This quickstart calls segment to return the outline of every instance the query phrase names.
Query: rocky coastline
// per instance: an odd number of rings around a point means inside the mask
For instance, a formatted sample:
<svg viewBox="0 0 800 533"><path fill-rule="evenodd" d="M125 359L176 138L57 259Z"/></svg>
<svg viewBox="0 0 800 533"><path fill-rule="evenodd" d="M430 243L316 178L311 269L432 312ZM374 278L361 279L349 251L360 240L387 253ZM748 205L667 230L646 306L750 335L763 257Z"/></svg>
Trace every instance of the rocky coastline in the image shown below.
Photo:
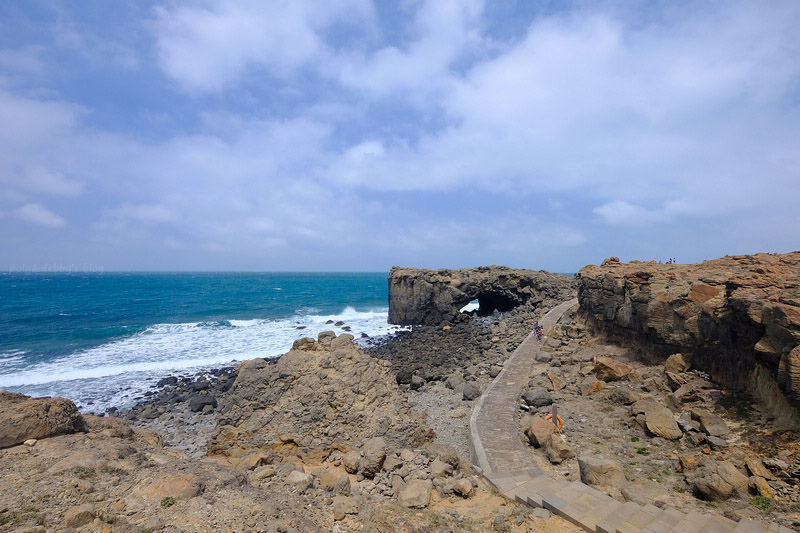
<svg viewBox="0 0 800 533"><path fill-rule="evenodd" d="M793 322L797 271L794 254L784 256L725 258L719 264L692 266L614 261L584 268L576 278L547 274L546 289L498 267L482 267L472 279L467 271L392 270L404 280L391 292L396 310L423 302L436 310L436 317L382 342L354 341L353 335L328 332L298 341L278 360L258 359L198 376L165 378L140 406L104 417L78 413L61 399L36 400L0 393L0 427L24 428L0 449L0 531L512 531L573 532L581 529L559 518L503 499L468 462L469 417L472 407L512 353L551 306L579 295L581 303L557 324L532 368L528 387L519 398L519 438L529 444L530 458L557 478L586 479L593 463L610 461L618 465L617 477L594 480L619 500L659 502L685 509L714 510L728 515L800 527L800 465L792 394L797 321ZM734 345L749 372L761 372L761 397L720 371L719 358L732 355ZM560 435L542 420L555 402L566 424ZM482 295L485 306L475 314L452 313L453 308ZM500 311L486 305L513 299L509 287L524 295ZM500 283L493 297L481 278ZM750 321L741 331L730 326L743 317ZM724 299L706 287L724 287Z"/></svg>

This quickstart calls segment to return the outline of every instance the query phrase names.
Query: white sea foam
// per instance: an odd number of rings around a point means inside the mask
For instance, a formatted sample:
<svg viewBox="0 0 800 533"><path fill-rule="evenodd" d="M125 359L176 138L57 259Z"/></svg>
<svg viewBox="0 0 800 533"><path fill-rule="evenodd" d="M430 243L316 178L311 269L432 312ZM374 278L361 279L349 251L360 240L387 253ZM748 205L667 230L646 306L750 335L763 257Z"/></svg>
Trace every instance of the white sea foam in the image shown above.
<svg viewBox="0 0 800 533"><path fill-rule="evenodd" d="M479 308L479 301L477 300L473 300L466 305L460 309L460 312L468 312L477 311Z"/></svg>
<svg viewBox="0 0 800 533"><path fill-rule="evenodd" d="M21 364L24 364L24 356L26 352L21 350L8 350L4 351L0 351L0 372L4 373L8 372L12 372L18 369Z"/></svg>
<svg viewBox="0 0 800 533"><path fill-rule="evenodd" d="M8 389L33 395L64 396L74 400L81 408L100 411L109 406L127 406L160 378L173 373L191 373L258 357L269 358L276 357L288 351L295 340L305 336L316 337L319 332L330 329L342 334L346 325L358 340L362 332L371 337L391 334L401 328L387 324L387 309L361 312L347 306L341 313L334 315L305 314L282 320L242 319L226 321L154 325L139 333L92 348L41 363L26 366L20 365L25 352L0 352L0 389ZM14 372L5 364L14 362ZM335 326L335 322L344 322L344 326Z"/></svg>

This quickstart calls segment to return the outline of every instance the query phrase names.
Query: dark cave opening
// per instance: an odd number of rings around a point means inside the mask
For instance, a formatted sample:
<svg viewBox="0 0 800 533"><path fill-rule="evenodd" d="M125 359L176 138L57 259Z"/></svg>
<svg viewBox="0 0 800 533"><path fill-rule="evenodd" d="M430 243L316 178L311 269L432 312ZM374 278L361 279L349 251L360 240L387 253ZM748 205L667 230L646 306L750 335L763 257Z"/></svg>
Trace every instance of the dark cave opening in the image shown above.
<svg viewBox="0 0 800 533"><path fill-rule="evenodd" d="M482 316L490 315L496 310L500 312L505 312L509 311L517 306L519 302L515 299L509 297L503 294L493 293L483 293L477 296L479 304L478 314Z"/></svg>

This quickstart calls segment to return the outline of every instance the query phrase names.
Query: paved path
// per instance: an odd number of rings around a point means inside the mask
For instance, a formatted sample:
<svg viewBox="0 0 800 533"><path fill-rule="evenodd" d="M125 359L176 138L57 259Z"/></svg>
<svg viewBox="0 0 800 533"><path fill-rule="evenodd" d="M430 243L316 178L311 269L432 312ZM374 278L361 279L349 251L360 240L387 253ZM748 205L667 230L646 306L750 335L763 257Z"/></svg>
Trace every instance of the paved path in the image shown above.
<svg viewBox="0 0 800 533"><path fill-rule="evenodd" d="M488 387L474 407L470 420L470 429L472 456L473 462L482 469L484 475L499 472L514 472L531 469L536 473L544 473L532 463L530 453L519 437L516 419L518 400L530 378L530 371L535 357L546 337L539 342L532 331L506 361L501 372ZM558 305L548 312L539 322L545 333L556 323L567 310L578 303L576 298Z"/></svg>
<svg viewBox="0 0 800 533"><path fill-rule="evenodd" d="M528 382L535 356L545 341L547 332L578 300L574 299L559 305L546 314L540 322L545 332L545 339L537 341L533 332L525 339L506 362L501 372L489 386L476 404L470 418L472 462L481 469L485 477L508 498L536 507L543 507L590 532L605 533L792 533L791 529L775 524L766 526L748 519L741 519L738 523L719 515L704 514L694 511L687 513L667 506L660 508L650 504L642 506L633 502L622 503L599 491L580 482L552 478L543 472L534 461L520 436L516 419L519 398Z"/></svg>

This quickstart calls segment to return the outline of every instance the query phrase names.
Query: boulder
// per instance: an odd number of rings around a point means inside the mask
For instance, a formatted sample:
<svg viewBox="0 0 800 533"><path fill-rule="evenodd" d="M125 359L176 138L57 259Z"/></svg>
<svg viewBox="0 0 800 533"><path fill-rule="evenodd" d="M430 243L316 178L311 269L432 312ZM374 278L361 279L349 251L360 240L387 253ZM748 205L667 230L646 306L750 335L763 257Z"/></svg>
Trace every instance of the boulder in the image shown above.
<svg viewBox="0 0 800 533"><path fill-rule="evenodd" d="M85 422L74 403L64 398L33 398L20 394L0 391L0 449L24 443L28 439L42 439L47 437L84 431L86 427Z"/></svg>
<svg viewBox="0 0 800 533"><path fill-rule="evenodd" d="M338 495L349 496L351 492L351 482L349 476L345 474L341 474L338 478L334 487L334 493Z"/></svg>
<svg viewBox="0 0 800 533"><path fill-rule="evenodd" d="M757 476L751 476L748 481L748 486L756 491L760 495L766 498L771 498L771 499L775 497L775 493L767 481L763 477Z"/></svg>
<svg viewBox="0 0 800 533"><path fill-rule="evenodd" d="M89 504L83 504L71 507L65 512L64 521L64 525L68 528L79 528L90 523L95 519L96 511L93 505Z"/></svg>
<svg viewBox="0 0 800 533"><path fill-rule="evenodd" d="M553 403L553 399L550 393L544 387L536 387L526 391L522 396L523 401L529 406L534 407L544 407Z"/></svg>
<svg viewBox="0 0 800 533"><path fill-rule="evenodd" d="M342 456L342 463L346 471L351 474L354 474L358 472L361 456L360 452L356 451L351 451Z"/></svg>
<svg viewBox="0 0 800 533"><path fill-rule="evenodd" d="M574 457L575 455L574 451L565 440L562 435L555 433L551 433L544 438L544 442L542 447L550 462L554 464L559 464L565 460Z"/></svg>
<svg viewBox="0 0 800 533"><path fill-rule="evenodd" d="M694 474L687 479L704 499L715 501L721 501L727 499L736 491L746 493L749 480L732 463L725 461L708 461L696 470Z"/></svg>
<svg viewBox="0 0 800 533"><path fill-rule="evenodd" d="M609 357L598 357L594 367L594 373L597 379L606 382L618 381L623 379L630 373L631 369L628 365Z"/></svg>
<svg viewBox="0 0 800 533"><path fill-rule="evenodd" d="M748 469L753 476L761 477L767 479L772 479L774 478L770 471L764 466L763 462L759 458L752 456L747 456L745 459L745 463Z"/></svg>
<svg viewBox="0 0 800 533"><path fill-rule="evenodd" d="M364 445L362 452L362 456L359 461L358 472L366 477L371 478L381 471L386 455L386 441L381 437L375 437L368 440Z"/></svg>
<svg viewBox="0 0 800 533"><path fill-rule="evenodd" d="M552 373L548 372L547 376L550 381L553 390L556 391L562 390L566 384L563 379L556 375Z"/></svg>
<svg viewBox="0 0 800 533"><path fill-rule="evenodd" d="M642 396L627 386L622 385L615 388L610 394L610 398L613 402L624 405L631 405L640 399Z"/></svg>
<svg viewBox="0 0 800 533"><path fill-rule="evenodd" d="M304 472L294 470L287 475L285 479L286 484L295 488L298 492L302 492L309 488L313 483L313 476Z"/></svg>
<svg viewBox="0 0 800 533"><path fill-rule="evenodd" d="M253 452L241 458L234 459L234 467L238 470L247 471L254 470L259 467L269 464L272 460L272 454L260 452Z"/></svg>
<svg viewBox="0 0 800 533"><path fill-rule="evenodd" d="M469 381L464 384L462 395L463 400L470 401L474 400L480 397L481 393L480 388L475 381Z"/></svg>
<svg viewBox="0 0 800 533"><path fill-rule="evenodd" d="M194 394L189 397L189 408L191 412L198 412L203 411L206 406L210 406L212 408L216 408L218 404L216 399L214 396L207 394Z"/></svg>
<svg viewBox="0 0 800 533"><path fill-rule="evenodd" d="M435 478L439 478L448 476L453 474L453 466L448 463L437 457L433 462L430 467L431 475Z"/></svg>
<svg viewBox="0 0 800 533"><path fill-rule="evenodd" d="M333 513L335 521L343 520L347 514L358 514L361 510L361 505L356 499L345 496L335 496L333 499Z"/></svg>
<svg viewBox="0 0 800 533"><path fill-rule="evenodd" d="M724 437L730 434L730 430L724 420L715 414L705 411L700 410L693 413L693 417L696 412L698 422L699 422L701 431L702 431L708 435L716 437Z"/></svg>
<svg viewBox="0 0 800 533"><path fill-rule="evenodd" d="M665 372L676 374L686 372L691 368L691 364L693 357L691 353L674 353L668 357L664 364Z"/></svg>
<svg viewBox="0 0 800 533"><path fill-rule="evenodd" d="M434 443L427 444L424 449L424 453L429 457L435 459L440 459L451 466L456 467L459 465L460 459L457 452L454 447L446 444Z"/></svg>
<svg viewBox="0 0 800 533"><path fill-rule="evenodd" d="M728 447L728 442L723 439L709 435L706 437L706 441L710 446L713 450L723 449Z"/></svg>
<svg viewBox="0 0 800 533"><path fill-rule="evenodd" d="M203 485L199 478L192 474L180 474L176 472L168 472L149 483L143 483L138 485L133 489L128 497L128 501L147 504L158 503L164 498L171 497L177 500L187 500L196 496L202 491Z"/></svg>
<svg viewBox="0 0 800 533"><path fill-rule="evenodd" d="M462 387L465 382L465 380L460 371L454 371L445 381L445 387L449 389L458 391Z"/></svg>
<svg viewBox="0 0 800 533"><path fill-rule="evenodd" d="M622 484L626 480L622 466L614 460L597 457L588 456L578 457L581 481L592 486L605 486L616 487Z"/></svg>
<svg viewBox="0 0 800 533"><path fill-rule="evenodd" d="M683 434L681 430L678 426L671 411L663 406L656 408L652 408L645 412L645 422L647 430L654 435L670 440L675 440L680 439Z"/></svg>
<svg viewBox="0 0 800 533"><path fill-rule="evenodd" d="M593 376L588 376L581 382L580 387L580 391L582 396L588 396L596 393L603 389L603 382L599 380Z"/></svg>
<svg viewBox="0 0 800 533"><path fill-rule="evenodd" d="M472 494L473 490L472 484L469 480L462 478L457 481L454 485L453 489L456 494L460 495L465 498L467 498Z"/></svg>
<svg viewBox="0 0 800 533"><path fill-rule="evenodd" d="M385 458L382 466L382 470L386 472L392 472L399 469L403 466L403 461L398 457L396 453L388 453Z"/></svg>
<svg viewBox="0 0 800 533"><path fill-rule="evenodd" d="M531 445L535 447L543 447L545 439L548 435L555 433L556 427L550 420L546 420L542 417L529 417L523 427L523 431Z"/></svg>
<svg viewBox="0 0 800 533"><path fill-rule="evenodd" d="M398 504L403 507L410 508L423 508L427 507L430 500L432 485L430 480L413 479L407 482L406 486L398 495Z"/></svg>

